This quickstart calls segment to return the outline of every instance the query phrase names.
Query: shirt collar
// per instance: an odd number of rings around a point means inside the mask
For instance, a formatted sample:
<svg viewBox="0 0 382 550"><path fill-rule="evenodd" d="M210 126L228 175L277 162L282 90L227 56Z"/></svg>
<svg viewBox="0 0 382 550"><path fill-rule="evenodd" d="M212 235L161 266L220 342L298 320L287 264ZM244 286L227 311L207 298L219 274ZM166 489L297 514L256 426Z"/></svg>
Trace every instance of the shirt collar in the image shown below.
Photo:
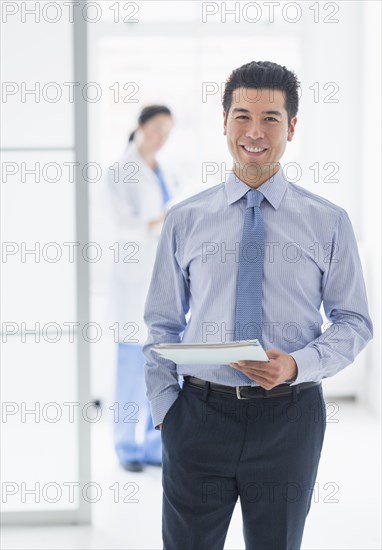
<svg viewBox="0 0 382 550"><path fill-rule="evenodd" d="M276 211L278 209L286 191L288 184L288 180L285 179L282 166L279 169L273 176L258 187L257 190L261 192L267 200L273 207ZM238 178L232 170L225 182L225 187L228 206L230 205L243 197L247 191L251 189L251 187Z"/></svg>

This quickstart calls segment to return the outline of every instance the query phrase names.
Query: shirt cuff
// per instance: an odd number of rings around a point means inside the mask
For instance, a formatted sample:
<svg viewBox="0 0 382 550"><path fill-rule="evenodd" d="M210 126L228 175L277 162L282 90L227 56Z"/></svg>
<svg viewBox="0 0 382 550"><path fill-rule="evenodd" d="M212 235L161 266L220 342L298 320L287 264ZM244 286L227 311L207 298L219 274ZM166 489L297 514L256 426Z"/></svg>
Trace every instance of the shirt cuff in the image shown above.
<svg viewBox="0 0 382 550"><path fill-rule="evenodd" d="M304 382L315 381L320 381L321 379L319 372L319 359L317 355L317 351L311 347L306 347L301 349L294 352L289 353L294 359L297 365L297 375L295 379L289 385L294 385L299 384Z"/></svg>
<svg viewBox="0 0 382 550"><path fill-rule="evenodd" d="M179 392L175 392L171 391L163 394L150 401L150 407L152 416L153 424L156 430L159 430L159 426L163 421L166 414L172 405L176 400L178 398Z"/></svg>

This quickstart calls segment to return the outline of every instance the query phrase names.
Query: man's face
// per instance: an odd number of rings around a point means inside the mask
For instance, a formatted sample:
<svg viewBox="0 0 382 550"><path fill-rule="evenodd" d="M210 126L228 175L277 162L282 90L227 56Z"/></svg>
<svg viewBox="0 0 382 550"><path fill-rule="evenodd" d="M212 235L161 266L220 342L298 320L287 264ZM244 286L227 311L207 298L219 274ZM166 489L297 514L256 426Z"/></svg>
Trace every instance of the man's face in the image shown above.
<svg viewBox="0 0 382 550"><path fill-rule="evenodd" d="M227 137L228 148L234 160L234 172L240 179L252 187L257 187L269 179L280 167L273 165L279 161L285 150L287 141L292 141L297 117L294 117L288 126L287 112L284 106L284 93L280 90L244 88L237 88L232 95L232 102L228 114L224 111L224 133ZM253 148L261 148L261 152L255 152Z"/></svg>

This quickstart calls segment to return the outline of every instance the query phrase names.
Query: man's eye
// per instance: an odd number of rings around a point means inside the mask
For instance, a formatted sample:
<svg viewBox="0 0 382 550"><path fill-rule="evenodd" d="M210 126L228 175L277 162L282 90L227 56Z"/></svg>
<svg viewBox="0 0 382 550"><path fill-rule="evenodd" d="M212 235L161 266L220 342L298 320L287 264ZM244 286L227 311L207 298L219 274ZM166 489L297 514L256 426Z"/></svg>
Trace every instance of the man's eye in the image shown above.
<svg viewBox="0 0 382 550"><path fill-rule="evenodd" d="M241 116L236 117L236 119L243 119L243 118L247 119L248 117L244 115L239 115Z"/></svg>
<svg viewBox="0 0 382 550"><path fill-rule="evenodd" d="M266 120L278 121L277 122L279 121L273 117L266 117L265 121Z"/></svg>

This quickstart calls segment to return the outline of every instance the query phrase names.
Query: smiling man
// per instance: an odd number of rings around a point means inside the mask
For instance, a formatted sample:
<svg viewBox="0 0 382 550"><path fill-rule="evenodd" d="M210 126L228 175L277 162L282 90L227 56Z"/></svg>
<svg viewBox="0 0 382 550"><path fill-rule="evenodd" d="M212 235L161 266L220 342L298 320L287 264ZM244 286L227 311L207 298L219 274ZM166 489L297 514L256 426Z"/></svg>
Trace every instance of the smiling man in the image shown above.
<svg viewBox="0 0 382 550"><path fill-rule="evenodd" d="M299 550L306 518L309 511L326 427L326 412L321 379L332 376L350 364L371 338L373 333L357 246L351 223L345 209L286 180L279 162L296 129L298 106L298 80L293 72L272 62L251 62L233 71L226 82L223 100L224 133L233 162L232 172L224 182L171 207L164 222L145 309L148 339L144 347L147 390L155 428L162 430L163 495L163 541L165 550L222 550L230 521L238 497L242 507L245 548L267 550ZM266 351L269 362L243 361L218 365L176 364L159 356L152 348L160 342L223 342L258 338ZM322 333L321 303L332 325ZM179 375L185 379L182 388L179 382Z"/></svg>
<svg viewBox="0 0 382 550"><path fill-rule="evenodd" d="M295 106L289 106L290 112L286 111L284 91L271 88L254 89L238 87L230 95L229 88L226 92L226 103L229 97L232 103L231 109L225 104L224 119L224 133L227 137L228 148L234 160L234 173L243 181L252 187L257 187L270 178L280 168L279 161L285 150L287 142L292 140L294 134L297 117L290 114L296 110L297 98L294 99Z"/></svg>

